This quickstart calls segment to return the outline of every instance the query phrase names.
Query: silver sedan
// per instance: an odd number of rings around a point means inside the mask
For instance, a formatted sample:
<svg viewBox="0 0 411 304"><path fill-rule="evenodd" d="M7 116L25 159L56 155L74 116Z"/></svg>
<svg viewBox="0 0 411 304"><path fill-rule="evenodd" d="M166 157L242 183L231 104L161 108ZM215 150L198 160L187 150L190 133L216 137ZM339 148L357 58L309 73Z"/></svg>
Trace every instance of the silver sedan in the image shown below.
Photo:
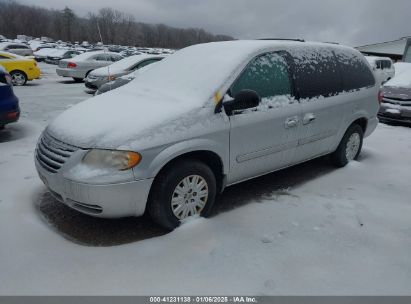
<svg viewBox="0 0 411 304"><path fill-rule="evenodd" d="M127 75L148 65L162 60L164 56L153 55L139 54L141 55L136 55L125 58L106 67L103 67L90 72L85 80L85 86L90 89L94 90L98 90L101 86L122 76Z"/></svg>
<svg viewBox="0 0 411 304"><path fill-rule="evenodd" d="M99 51L94 51L92 52L87 52L70 59L61 60L58 67L56 71L59 76L65 77L69 77L73 78L76 82L80 82L84 80L90 72L98 68L105 67L124 58L116 53L111 52Z"/></svg>

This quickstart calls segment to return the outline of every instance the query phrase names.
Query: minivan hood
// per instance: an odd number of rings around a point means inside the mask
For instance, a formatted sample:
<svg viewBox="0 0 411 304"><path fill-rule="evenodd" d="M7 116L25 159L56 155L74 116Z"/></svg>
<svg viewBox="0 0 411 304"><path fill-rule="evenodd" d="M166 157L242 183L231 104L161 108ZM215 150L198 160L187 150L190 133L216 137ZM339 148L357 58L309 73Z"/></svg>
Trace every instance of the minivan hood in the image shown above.
<svg viewBox="0 0 411 304"><path fill-rule="evenodd" d="M53 121L47 128L47 132L52 136L59 140L77 147L88 149L89 148L114 149L126 144L128 141L136 139L147 131L169 120L173 120L193 110L198 105L188 103L178 97L154 90L134 91L126 86L92 98L77 105L64 112Z"/></svg>

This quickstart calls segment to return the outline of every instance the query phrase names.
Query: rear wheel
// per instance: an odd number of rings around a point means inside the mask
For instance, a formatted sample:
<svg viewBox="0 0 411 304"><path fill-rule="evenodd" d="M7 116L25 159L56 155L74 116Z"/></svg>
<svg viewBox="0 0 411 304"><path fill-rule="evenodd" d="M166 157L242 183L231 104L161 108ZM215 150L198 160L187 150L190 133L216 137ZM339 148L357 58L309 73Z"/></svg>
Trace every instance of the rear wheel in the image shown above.
<svg viewBox="0 0 411 304"><path fill-rule="evenodd" d="M357 124L354 124L349 127L339 145L337 149L331 156L333 161L335 165L339 167L343 167L349 163L350 161L358 159L359 154L360 154L363 142L363 131L362 127Z"/></svg>
<svg viewBox="0 0 411 304"><path fill-rule="evenodd" d="M148 209L149 213L155 222L168 229L171 230L179 226L182 220L195 215L205 216L209 215L215 200L216 192L216 180L212 171L208 166L201 162L193 159L194 160L184 160L178 161L164 171L159 174L154 183L150 195Z"/></svg>
<svg viewBox="0 0 411 304"><path fill-rule="evenodd" d="M83 82L83 78L79 78L73 77L73 79L76 83L80 83Z"/></svg>
<svg viewBox="0 0 411 304"><path fill-rule="evenodd" d="M24 72L20 71L16 70L18 71L12 71L10 74L10 75L12 78L12 82L14 86L21 86L25 85L28 79L27 80L27 76Z"/></svg>

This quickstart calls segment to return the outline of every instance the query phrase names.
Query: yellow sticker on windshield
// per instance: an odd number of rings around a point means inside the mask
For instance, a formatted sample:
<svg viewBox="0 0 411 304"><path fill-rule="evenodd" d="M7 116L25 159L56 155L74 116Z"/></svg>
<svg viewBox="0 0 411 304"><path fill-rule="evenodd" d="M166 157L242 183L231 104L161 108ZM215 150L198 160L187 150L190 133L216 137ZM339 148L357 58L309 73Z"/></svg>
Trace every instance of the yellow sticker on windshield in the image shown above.
<svg viewBox="0 0 411 304"><path fill-rule="evenodd" d="M214 96L214 101L216 105L220 102L222 98L221 95L220 91L217 91Z"/></svg>

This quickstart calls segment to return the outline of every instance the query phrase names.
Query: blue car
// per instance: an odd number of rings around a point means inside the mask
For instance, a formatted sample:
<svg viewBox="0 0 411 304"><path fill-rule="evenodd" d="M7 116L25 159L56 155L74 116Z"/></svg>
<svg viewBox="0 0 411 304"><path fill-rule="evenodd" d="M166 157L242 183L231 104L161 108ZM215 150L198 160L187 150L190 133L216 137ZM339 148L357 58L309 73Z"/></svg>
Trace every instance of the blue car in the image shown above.
<svg viewBox="0 0 411 304"><path fill-rule="evenodd" d="M15 122L19 119L20 113L19 103L18 98L14 95L11 76L0 66L0 130L3 129L6 124L10 123Z"/></svg>

